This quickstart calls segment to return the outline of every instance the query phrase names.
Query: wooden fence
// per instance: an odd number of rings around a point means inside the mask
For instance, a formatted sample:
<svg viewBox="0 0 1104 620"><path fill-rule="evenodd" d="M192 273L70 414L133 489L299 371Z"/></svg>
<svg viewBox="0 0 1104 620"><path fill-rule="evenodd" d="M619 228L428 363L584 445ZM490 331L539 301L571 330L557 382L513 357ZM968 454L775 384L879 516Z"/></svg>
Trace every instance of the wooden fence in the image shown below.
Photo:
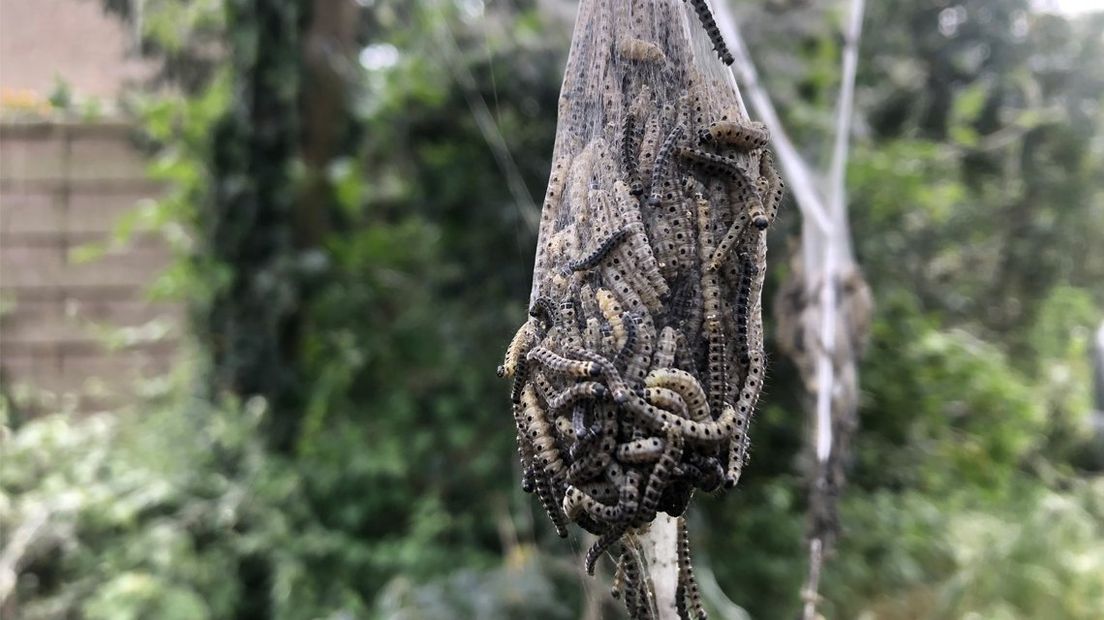
<svg viewBox="0 0 1104 620"><path fill-rule="evenodd" d="M130 125L111 121L84 123L54 122L0 122L0 377L4 391L26 409L41 412L66 408L87 411L133 402L139 379L164 374L174 352L181 311L171 304L150 302L146 290L170 258L162 241L148 236L136 238L124 248L92 260L81 260L82 248L108 240L120 216L142 202L157 196L160 188L145 176L146 163L132 145ZM166 328L168 336L155 337Z"/></svg>

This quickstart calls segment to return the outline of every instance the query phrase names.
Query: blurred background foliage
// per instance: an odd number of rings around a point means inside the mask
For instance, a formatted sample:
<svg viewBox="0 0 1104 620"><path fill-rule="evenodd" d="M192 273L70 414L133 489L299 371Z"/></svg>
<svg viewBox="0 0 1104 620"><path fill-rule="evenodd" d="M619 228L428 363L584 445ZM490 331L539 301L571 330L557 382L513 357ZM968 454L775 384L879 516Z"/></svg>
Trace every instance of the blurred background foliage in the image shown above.
<svg viewBox="0 0 1104 620"><path fill-rule="evenodd" d="M120 236L147 228L163 233L181 257L153 286L152 295L189 302L192 338L171 378L173 388L130 409L77 418L61 414L30 418L6 405L0 509L5 547L26 539L12 600L23 618L617 618L620 609L578 573L583 539L557 540L536 505L519 490L505 389L492 370L525 310L536 233L532 223L546 180L574 3L555 0L370 0L346 3L299 0L104 0L105 8L137 25L140 51L162 63L157 89L136 91L126 104L144 127L153 175L170 185L164 200L120 223ZM1104 445L1092 390L1092 334L1104 314L1104 15L1066 16L1032 11L1027 0L908 0L869 4L860 57L854 149L848 179L856 253L876 296L877 314L862 371L861 428L841 509L844 532L824 576L823 613L830 618L1097 618L1104 604ZM805 424L795 370L776 354L756 432L752 465L736 493L696 501L691 524L702 575L757 618L795 617L803 568ZM839 67L841 2L735 2L753 54L790 129L812 161L826 159ZM773 237L776 288L798 229L796 209L787 208Z"/></svg>

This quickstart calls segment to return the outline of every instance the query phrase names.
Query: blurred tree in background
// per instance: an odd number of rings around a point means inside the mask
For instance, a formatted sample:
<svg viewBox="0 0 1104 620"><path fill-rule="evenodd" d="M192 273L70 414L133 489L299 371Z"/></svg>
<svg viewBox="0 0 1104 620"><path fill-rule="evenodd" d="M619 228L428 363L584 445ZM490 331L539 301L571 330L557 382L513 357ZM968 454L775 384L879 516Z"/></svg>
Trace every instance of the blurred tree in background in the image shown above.
<svg viewBox="0 0 1104 620"><path fill-rule="evenodd" d="M519 487L505 392L492 370L526 307L535 237L533 200L544 193L574 3L550 0L491 3L460 1L146 0L139 17L132 3L106 0L105 5L141 27L141 50L163 62L162 80L173 87L131 100L155 154L152 173L172 187L158 208L125 225L160 229L180 253L180 261L155 284L154 293L190 301L193 339L170 394L130 410L84 418L11 419L0 482L4 545L28 533L15 590L0 603L26 617L158 618L576 618L585 604L576 555L585 547L579 538L560 544ZM1030 12L1027 0L906 1L871 6L860 56L855 148L848 178L856 251L877 298L877 315L861 381L864 391L852 481L842 501L843 536L824 578L827 617L928 618L1094 618L1104 603L1104 456L1091 428L1090 335L1104 314L1104 65L1104 15L1070 18ZM703 573L757 618L793 617L803 570L803 420L794 369L776 360L756 425L753 463L737 493L695 502ZM738 2L750 46L789 127L812 158L826 156L840 45L837 3ZM782 215L774 256L783 256L797 210ZM775 259L774 285L787 274Z"/></svg>

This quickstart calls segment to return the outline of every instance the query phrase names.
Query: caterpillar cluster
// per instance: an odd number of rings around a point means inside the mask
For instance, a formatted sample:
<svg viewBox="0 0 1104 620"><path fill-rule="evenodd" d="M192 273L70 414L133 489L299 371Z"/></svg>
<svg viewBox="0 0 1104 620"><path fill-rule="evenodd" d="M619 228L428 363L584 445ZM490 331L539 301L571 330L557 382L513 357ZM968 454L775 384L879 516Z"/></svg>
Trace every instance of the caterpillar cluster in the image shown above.
<svg viewBox="0 0 1104 620"><path fill-rule="evenodd" d="M618 561L615 589L634 619L655 615L633 538L661 512L681 517L696 491L711 493L736 486L748 456L750 427L765 373L761 300L766 264L766 235L782 196L782 185L766 147L769 137L763 125L747 122L725 83L694 68L689 45L672 13L639 20L611 0L587 0L583 3L562 92L556 152L541 218L530 314L510 343L498 374L513 379L511 394L525 490L535 494L561 537L572 523L598 537L584 560L588 574L607 551ZM681 617L703 617L682 523L679 549ZM651 5L658 13L674 10L675 2L658 0Z"/></svg>

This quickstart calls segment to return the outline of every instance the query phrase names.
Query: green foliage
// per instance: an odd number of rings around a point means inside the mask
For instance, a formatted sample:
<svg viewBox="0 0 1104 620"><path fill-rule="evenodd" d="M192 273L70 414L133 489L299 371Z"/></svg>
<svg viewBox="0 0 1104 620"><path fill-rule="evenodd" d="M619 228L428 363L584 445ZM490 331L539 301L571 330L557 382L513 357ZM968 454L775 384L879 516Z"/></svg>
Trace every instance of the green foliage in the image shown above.
<svg viewBox="0 0 1104 620"><path fill-rule="evenodd" d="M881 491L869 495L848 497L843 504L843 519L852 535L846 537L826 579L826 595L832 606L825 612L832 617L923 618L978 617L995 618L1091 618L1104 603L1104 548L1101 512L1104 489L1098 481L1075 483L1072 489L1060 493L1031 486L1020 487L996 501L980 499L962 488L941 496L911 491L900 493Z"/></svg>
<svg viewBox="0 0 1104 620"><path fill-rule="evenodd" d="M876 323L868 356L862 368L867 395L861 423L866 432L857 439L855 484L872 487L911 488L938 495L965 484L978 491L1005 487L1044 429L1045 412L1028 379L1010 367L1001 351L960 330L940 332L933 329L903 302L884 298L880 302L882 320Z"/></svg>

